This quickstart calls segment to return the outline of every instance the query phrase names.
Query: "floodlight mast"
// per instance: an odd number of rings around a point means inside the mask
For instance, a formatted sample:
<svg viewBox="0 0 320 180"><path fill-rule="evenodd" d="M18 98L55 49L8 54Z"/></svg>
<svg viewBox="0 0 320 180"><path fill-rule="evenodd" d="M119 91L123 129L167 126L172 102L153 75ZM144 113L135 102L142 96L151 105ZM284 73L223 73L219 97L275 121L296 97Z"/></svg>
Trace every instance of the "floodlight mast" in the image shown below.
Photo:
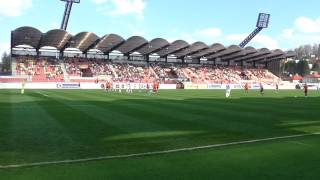
<svg viewBox="0 0 320 180"><path fill-rule="evenodd" d="M80 3L80 0L62 0L60 1L65 1L66 3L65 9L62 22L61 24L61 28L59 29L66 30L67 30L68 23L71 12L72 7L73 3Z"/></svg>
<svg viewBox="0 0 320 180"><path fill-rule="evenodd" d="M244 41L240 43L239 47L244 48L257 34L265 28L268 28L270 18L270 14L262 13L260 13L258 19L257 23L256 28Z"/></svg>

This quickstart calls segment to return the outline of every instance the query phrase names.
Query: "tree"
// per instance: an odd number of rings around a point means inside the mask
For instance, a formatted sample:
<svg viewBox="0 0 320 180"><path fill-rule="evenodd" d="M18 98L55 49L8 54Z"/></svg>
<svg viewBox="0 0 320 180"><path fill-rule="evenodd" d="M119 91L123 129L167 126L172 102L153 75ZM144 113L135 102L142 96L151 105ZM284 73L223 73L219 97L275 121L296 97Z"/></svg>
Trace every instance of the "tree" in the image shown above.
<svg viewBox="0 0 320 180"><path fill-rule="evenodd" d="M11 71L11 57L12 56L8 55L5 51L2 56L2 69L0 69L3 73L10 73Z"/></svg>
<svg viewBox="0 0 320 180"><path fill-rule="evenodd" d="M297 72L298 74L303 76L307 74L309 70L308 63L307 61L303 60L301 61L299 61L297 65Z"/></svg>
<svg viewBox="0 0 320 180"><path fill-rule="evenodd" d="M320 73L320 62L315 62L313 65L313 66L312 70L315 71L319 71Z"/></svg>
<svg viewBox="0 0 320 180"><path fill-rule="evenodd" d="M295 61L290 61L286 63L285 66L285 71L289 73L290 74L296 74L297 73L297 69L296 65L297 65Z"/></svg>

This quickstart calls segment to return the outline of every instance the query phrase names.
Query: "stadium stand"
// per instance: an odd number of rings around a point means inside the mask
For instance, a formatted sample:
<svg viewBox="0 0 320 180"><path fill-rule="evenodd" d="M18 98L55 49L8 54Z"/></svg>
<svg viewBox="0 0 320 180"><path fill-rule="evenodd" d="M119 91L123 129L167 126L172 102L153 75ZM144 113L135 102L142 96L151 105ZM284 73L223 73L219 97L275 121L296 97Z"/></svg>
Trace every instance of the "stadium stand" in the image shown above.
<svg viewBox="0 0 320 180"><path fill-rule="evenodd" d="M31 27L19 27L11 33L12 38L11 49L12 55L16 60L16 67L13 71L17 77L28 76L31 81L36 82L59 82L64 81L87 82L94 82L98 79L111 79L117 82L142 82L159 81L163 83L193 82L194 83L238 83L239 81L246 80L257 82L277 82L279 78L274 75L278 70L270 67L274 65L274 62L295 56L294 52L284 52L281 50L270 50L266 48L256 49L252 47L240 48L239 46L233 45L226 47L218 43L209 46L202 42L198 42L190 44L182 40L178 40L171 43L164 39L158 38L148 41L144 37L136 36L131 37L126 40L120 36L115 34L109 34L100 38L96 34L89 32L82 32L73 36L67 32L62 30L51 30L46 33L41 32L35 28ZM39 54L42 47L51 47L56 49L54 55L43 57ZM31 56L21 55L21 53L25 52L25 48L19 49L19 45L27 45L32 51ZM97 50L99 58L89 58L91 50ZM70 54L66 49L76 49L76 54ZM117 54L113 55L115 51Z"/></svg>
<svg viewBox="0 0 320 180"><path fill-rule="evenodd" d="M62 63L64 66L57 60L46 58L37 58L30 56L20 56L15 58L17 63L16 70L17 76L27 76L32 82L60 82L65 81L64 76L70 77L72 82L94 82L98 79L111 79L115 82L130 82L141 83L157 81L168 84L174 84L180 82L191 82L201 84L220 83L218 84L231 83L238 83L243 80L247 80L255 82L263 82L270 83L278 81L278 77L265 69L259 68L245 68L238 66L228 66L228 67L216 65L185 65L169 63L132 64L128 63L115 63L111 61L105 61L100 59L68 58Z"/></svg>

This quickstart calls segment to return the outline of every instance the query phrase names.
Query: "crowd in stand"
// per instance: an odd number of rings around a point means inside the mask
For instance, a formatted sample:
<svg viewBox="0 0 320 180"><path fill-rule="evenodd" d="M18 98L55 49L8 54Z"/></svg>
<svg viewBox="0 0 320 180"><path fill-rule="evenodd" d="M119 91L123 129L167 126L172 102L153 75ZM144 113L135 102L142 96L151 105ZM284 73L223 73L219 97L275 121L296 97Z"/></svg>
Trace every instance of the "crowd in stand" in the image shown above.
<svg viewBox="0 0 320 180"><path fill-rule="evenodd" d="M83 77L89 77L96 78L102 76L107 76L110 80L110 78L115 82L152 82L156 80L162 83L192 82L195 83L204 84L237 83L242 80L251 80L257 82L273 82L278 78L266 69L252 69L254 68L245 69L234 66L225 67L221 66L189 66L183 65L154 63L149 65L144 64L140 65L124 63L123 64L100 60L91 60L79 58L68 58L64 62L65 71L69 77L77 77L81 79ZM57 61L53 61L45 58L37 59L25 57L19 57L17 60L17 75L28 75L33 77L33 81L63 81L63 73L62 66Z"/></svg>
<svg viewBox="0 0 320 180"><path fill-rule="evenodd" d="M51 81L55 82L59 81L63 81L64 78L62 69L59 63L56 61L49 59L45 58L41 58L37 59L26 57L19 57L18 59L17 57L17 62L16 71L17 75L22 75L27 76L33 80L31 81L40 82L45 81L51 82Z"/></svg>
<svg viewBox="0 0 320 180"><path fill-rule="evenodd" d="M90 75L91 76L98 76L107 75L112 76L112 72L109 63L106 63L100 60L91 60L76 58L70 58L66 60L65 63L66 70L70 77L71 76L82 77L83 75L83 70L87 70L86 73L87 71Z"/></svg>
<svg viewBox="0 0 320 180"><path fill-rule="evenodd" d="M114 77L114 81L121 82L144 82L148 81L148 77L150 77L150 72L149 67L144 66L140 65L126 64L114 64L112 65L116 75Z"/></svg>
<svg viewBox="0 0 320 180"><path fill-rule="evenodd" d="M156 76L155 77L161 81L159 82L166 83L176 83L176 81L189 81L189 80L185 74L180 71L181 66L176 65L176 66L168 64L152 64L151 66Z"/></svg>

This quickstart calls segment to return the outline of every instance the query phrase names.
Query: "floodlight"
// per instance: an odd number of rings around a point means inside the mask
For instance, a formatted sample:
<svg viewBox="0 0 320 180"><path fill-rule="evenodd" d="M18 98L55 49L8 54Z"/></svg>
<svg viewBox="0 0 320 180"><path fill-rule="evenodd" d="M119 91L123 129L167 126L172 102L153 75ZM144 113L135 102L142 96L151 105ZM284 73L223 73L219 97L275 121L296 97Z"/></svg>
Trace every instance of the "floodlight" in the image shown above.
<svg viewBox="0 0 320 180"><path fill-rule="evenodd" d="M270 16L270 14L262 13L260 13L258 19L256 27L263 28L268 28Z"/></svg>
<svg viewBox="0 0 320 180"><path fill-rule="evenodd" d="M76 3L80 3L80 0L60 0L62 1Z"/></svg>

